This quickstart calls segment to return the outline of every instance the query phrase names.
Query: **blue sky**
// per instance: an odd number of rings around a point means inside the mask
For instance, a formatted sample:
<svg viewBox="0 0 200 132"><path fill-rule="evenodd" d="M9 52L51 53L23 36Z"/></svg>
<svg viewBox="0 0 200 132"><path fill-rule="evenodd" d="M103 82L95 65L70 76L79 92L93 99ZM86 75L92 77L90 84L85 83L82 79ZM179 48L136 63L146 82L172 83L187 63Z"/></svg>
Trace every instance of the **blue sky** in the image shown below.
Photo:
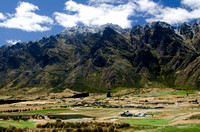
<svg viewBox="0 0 200 132"><path fill-rule="evenodd" d="M137 24L142 24L149 23L155 21L163 21L173 25L178 25L184 22L190 22L200 18L200 0L1 0L0 5L0 46L5 45L11 45L17 42L22 42L39 39L47 35L54 35L58 33L67 28L78 25L87 25L85 26L101 25L109 23L117 24L124 28L129 28Z"/></svg>

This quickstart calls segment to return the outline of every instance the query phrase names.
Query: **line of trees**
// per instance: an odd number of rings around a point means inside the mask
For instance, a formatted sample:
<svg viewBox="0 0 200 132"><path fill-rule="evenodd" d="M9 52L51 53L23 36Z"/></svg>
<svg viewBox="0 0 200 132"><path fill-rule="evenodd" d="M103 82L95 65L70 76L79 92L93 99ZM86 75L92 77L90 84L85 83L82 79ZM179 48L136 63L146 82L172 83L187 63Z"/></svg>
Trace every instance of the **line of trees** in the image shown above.
<svg viewBox="0 0 200 132"><path fill-rule="evenodd" d="M57 121L53 123L39 124L38 123L37 128L42 128L57 129L61 129L67 131L74 130L72 131L88 132L92 131L101 132L112 132L116 131L117 132L121 130L122 129L131 127L129 123L117 123L101 122L62 122L61 120L57 120Z"/></svg>
<svg viewBox="0 0 200 132"><path fill-rule="evenodd" d="M19 109L15 109L5 110L1 110L0 113L6 113L17 112L30 111L38 110L45 109L50 109L53 107L40 107L42 108L38 107L40 108L31 108Z"/></svg>
<svg viewBox="0 0 200 132"><path fill-rule="evenodd" d="M4 110L0 111L0 113L5 113L18 112L27 111L31 111L33 109L28 108L30 109L20 109L8 110Z"/></svg>

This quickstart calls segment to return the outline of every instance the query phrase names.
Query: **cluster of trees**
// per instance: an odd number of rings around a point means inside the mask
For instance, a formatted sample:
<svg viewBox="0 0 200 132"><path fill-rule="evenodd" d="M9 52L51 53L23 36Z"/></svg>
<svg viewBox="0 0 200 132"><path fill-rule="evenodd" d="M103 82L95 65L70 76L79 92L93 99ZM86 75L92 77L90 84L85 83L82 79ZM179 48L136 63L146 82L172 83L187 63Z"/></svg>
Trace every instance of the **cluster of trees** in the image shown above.
<svg viewBox="0 0 200 132"><path fill-rule="evenodd" d="M116 123L100 122L63 122L60 120L55 121L57 122L51 123L47 123L43 125L38 123L37 128L42 128L57 129L61 129L67 131L72 131L70 130L81 132L95 131L100 132L112 132L116 131L116 132L121 130L121 129L130 127L130 124L128 123Z"/></svg>
<svg viewBox="0 0 200 132"><path fill-rule="evenodd" d="M26 130L27 129L17 128L13 127L9 128L0 127L0 132L25 132Z"/></svg>
<svg viewBox="0 0 200 132"><path fill-rule="evenodd" d="M45 109L50 109L53 107L44 107L40 108L31 108L19 109L15 109L5 110L1 110L0 113L6 113L17 112L30 111L38 110Z"/></svg>
<svg viewBox="0 0 200 132"><path fill-rule="evenodd" d="M27 111L31 111L31 109L17 109L13 110L6 110L2 111L4 110L0 111L0 113L3 113L8 112L6 113L14 112L18 112Z"/></svg>

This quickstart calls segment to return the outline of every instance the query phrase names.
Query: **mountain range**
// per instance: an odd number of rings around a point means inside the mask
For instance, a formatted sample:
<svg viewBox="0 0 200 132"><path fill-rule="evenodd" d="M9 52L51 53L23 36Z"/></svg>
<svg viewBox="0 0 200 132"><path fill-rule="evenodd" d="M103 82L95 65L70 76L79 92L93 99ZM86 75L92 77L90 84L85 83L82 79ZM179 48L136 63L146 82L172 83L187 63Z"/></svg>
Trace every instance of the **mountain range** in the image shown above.
<svg viewBox="0 0 200 132"><path fill-rule="evenodd" d="M93 92L106 92L112 89L123 88L131 88L154 87L160 88L167 87L185 89L196 89L200 88L200 21L198 20L190 25L185 23L178 27L174 27L164 22L155 22L143 25L137 25L130 29L122 29L119 25L108 24L100 26L86 27L88 26L77 26L67 29L56 35L47 36L38 40L20 43L12 46L2 46L0 49L0 89L10 88L14 90L16 89L33 87L48 88L53 88L53 92L58 92L68 88L76 91Z"/></svg>

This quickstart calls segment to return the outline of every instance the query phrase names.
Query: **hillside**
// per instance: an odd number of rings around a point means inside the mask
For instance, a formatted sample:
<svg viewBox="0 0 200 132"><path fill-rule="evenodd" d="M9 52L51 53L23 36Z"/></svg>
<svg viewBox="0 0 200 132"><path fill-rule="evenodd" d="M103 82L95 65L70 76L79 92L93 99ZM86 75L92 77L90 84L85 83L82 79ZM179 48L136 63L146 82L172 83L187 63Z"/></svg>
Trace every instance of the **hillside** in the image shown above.
<svg viewBox="0 0 200 132"><path fill-rule="evenodd" d="M109 24L98 27L96 26L92 27L78 26L67 29L57 35L45 37L39 40L22 43L18 43L12 46L4 46L0 48L0 89L10 89L16 90L17 89L38 87L41 88L53 88L53 92L57 92L69 88L77 91L98 92L105 92L112 89L119 88L164 87L170 87L188 89L196 89L200 88L200 33L199 20L192 24L184 24L177 28L163 22L156 22L144 25L137 25L130 29L123 29L116 25Z"/></svg>

